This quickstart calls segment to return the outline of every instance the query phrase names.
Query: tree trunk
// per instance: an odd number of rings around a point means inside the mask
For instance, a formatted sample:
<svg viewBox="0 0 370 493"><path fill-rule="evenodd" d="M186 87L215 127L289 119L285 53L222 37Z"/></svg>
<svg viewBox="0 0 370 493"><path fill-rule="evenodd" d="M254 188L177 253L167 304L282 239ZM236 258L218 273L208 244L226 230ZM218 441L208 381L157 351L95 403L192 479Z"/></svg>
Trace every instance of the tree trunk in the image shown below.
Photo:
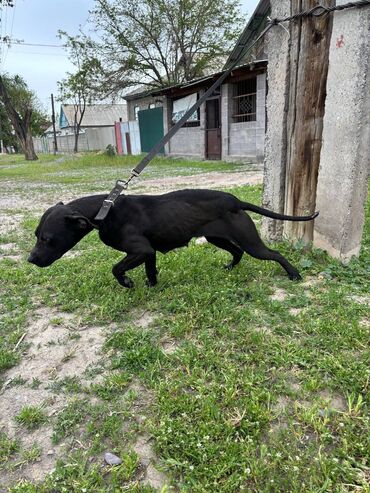
<svg viewBox="0 0 370 493"><path fill-rule="evenodd" d="M325 108L326 90L326 84L328 69L329 50L332 28L332 15L318 17L301 18L291 22L290 77L290 86L288 120L287 127L287 155L285 213L292 215L303 215L313 213L315 209L317 180L322 140L323 120ZM293 222L284 224L284 233L296 240L301 240L306 244L311 243L313 239L313 221L308 222ZM319 4L318 0L292 0L292 15L304 10L310 9ZM334 5L334 0L321 0L321 5L330 6Z"/></svg>
<svg viewBox="0 0 370 493"><path fill-rule="evenodd" d="M77 153L78 151L78 146L79 132L79 128L78 126L76 130L75 128L75 132L74 149L74 153Z"/></svg>
<svg viewBox="0 0 370 493"><path fill-rule="evenodd" d="M28 129L26 134L26 138L23 145L23 143L22 142L23 151L25 155L26 160L35 160L39 159L35 152L34 147L32 136Z"/></svg>
<svg viewBox="0 0 370 493"><path fill-rule="evenodd" d="M30 130L30 121L32 113L32 109L27 109L23 118L19 114L14 107L9 97L5 86L3 80L0 75L0 97L2 100L7 113L11 122L16 135L20 143L25 156L26 160L37 160L38 158L35 152L32 137Z"/></svg>

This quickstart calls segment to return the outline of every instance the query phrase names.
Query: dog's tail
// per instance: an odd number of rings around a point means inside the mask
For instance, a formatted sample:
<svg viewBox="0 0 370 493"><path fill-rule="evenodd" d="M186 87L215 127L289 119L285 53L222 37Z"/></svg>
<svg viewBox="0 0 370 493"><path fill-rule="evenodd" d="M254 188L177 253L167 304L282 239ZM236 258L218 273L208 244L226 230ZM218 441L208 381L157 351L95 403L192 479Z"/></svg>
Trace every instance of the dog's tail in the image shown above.
<svg viewBox="0 0 370 493"><path fill-rule="evenodd" d="M319 215L318 211L311 215L305 216L293 216L281 214L266 209L247 202L240 201L241 207L242 209L257 213L261 215L275 219L285 220L290 221L309 221L315 219Z"/></svg>

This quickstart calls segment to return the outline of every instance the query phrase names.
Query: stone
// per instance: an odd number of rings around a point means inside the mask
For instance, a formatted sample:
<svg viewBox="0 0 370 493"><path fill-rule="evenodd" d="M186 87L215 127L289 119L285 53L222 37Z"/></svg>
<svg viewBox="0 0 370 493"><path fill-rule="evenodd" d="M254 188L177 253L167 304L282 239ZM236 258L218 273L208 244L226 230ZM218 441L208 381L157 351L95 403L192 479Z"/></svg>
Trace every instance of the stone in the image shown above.
<svg viewBox="0 0 370 493"><path fill-rule="evenodd" d="M122 461L119 457L112 453L108 452L107 451L104 455L104 459L107 464L113 466L119 465L123 462Z"/></svg>

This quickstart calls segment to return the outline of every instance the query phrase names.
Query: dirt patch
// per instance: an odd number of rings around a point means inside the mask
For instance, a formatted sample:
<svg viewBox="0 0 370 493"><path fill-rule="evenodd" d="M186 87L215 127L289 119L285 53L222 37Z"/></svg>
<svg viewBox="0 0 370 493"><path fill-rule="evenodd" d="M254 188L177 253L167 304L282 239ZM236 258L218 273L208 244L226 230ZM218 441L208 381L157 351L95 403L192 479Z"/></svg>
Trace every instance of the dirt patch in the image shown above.
<svg viewBox="0 0 370 493"><path fill-rule="evenodd" d="M266 335L272 335L273 333L274 332L270 329L264 326L260 326L262 327L255 327L253 330L256 332Z"/></svg>
<svg viewBox="0 0 370 493"><path fill-rule="evenodd" d="M150 190L151 193L155 193L155 191L162 193L175 190L183 187L190 188L222 188L235 186L254 185L260 185L263 181L263 171L239 171L237 172L214 172L183 176L171 176L163 178L145 180L133 185L132 189L136 192L139 189L145 191Z"/></svg>
<svg viewBox="0 0 370 493"><path fill-rule="evenodd" d="M61 448L51 444L52 427L47 425L34 432L29 432L16 423L14 419L24 406L41 406L48 417L52 418L56 414L65 406L65 396L53 394L50 385L58 379L76 376L81 383L87 383L87 379L84 375L85 370L91 365L97 363L104 340L104 330L100 327L85 327L73 315L41 307L36 310L23 339L20 348L24 345L25 349L22 360L19 365L9 370L5 375L5 383L2 389L0 399L0 430L6 433L9 437L18 439L22 450L30 448L34 444L41 448L41 453L36 462L25 464L13 471L9 471L5 473L8 483L21 479L26 479L34 481L43 479L45 475L53 470L57 458L61 453ZM11 385L15 379L23 381L22 385Z"/></svg>
<svg viewBox="0 0 370 493"><path fill-rule="evenodd" d="M41 389L33 389L17 386L6 390L0 398L0 430L6 433L9 437L18 441L22 451L26 451L35 445L40 448L40 455L35 462L23 463L21 459L16 457L14 461L9 462L1 472L3 487L7 484L11 484L21 479L33 481L37 481L41 480L54 469L57 456L61 453L61 446L52 445L51 439L53 432L52 427L47 425L39 429L32 431L25 430L21 425L17 424L14 418L21 410L25 406L41 406L43 410L49 417L63 407L64 403L62 398L58 396L52 396L47 390Z"/></svg>
<svg viewBox="0 0 370 493"><path fill-rule="evenodd" d="M353 295L348 297L351 300L356 302L356 303L370 307L370 296L362 295L364 296L354 295Z"/></svg>
<svg viewBox="0 0 370 493"><path fill-rule="evenodd" d="M1 244L0 246L0 250L5 253L9 253L17 250L17 244L15 243L8 243L6 244Z"/></svg>
<svg viewBox="0 0 370 493"><path fill-rule="evenodd" d="M317 277L309 276L305 278L305 279L301 284L304 288L308 288L313 287L322 282L323 278Z"/></svg>
<svg viewBox="0 0 370 493"><path fill-rule="evenodd" d="M274 301L283 301L287 298L288 294L287 293L284 289L278 288L277 288L274 293L275 294L270 295L269 298Z"/></svg>
<svg viewBox="0 0 370 493"><path fill-rule="evenodd" d="M17 229L19 225L19 224L23 219L23 214L12 214L14 215L6 214L1 214L0 217L0 235L4 235L9 233ZM0 209L2 209L1 204L0 202Z"/></svg>
<svg viewBox="0 0 370 493"><path fill-rule="evenodd" d="M162 351L167 355L169 355L174 354L179 347L179 345L176 341L172 340L167 340L162 342Z"/></svg>
<svg viewBox="0 0 370 493"><path fill-rule="evenodd" d="M137 327L146 329L147 328L151 325L158 316L157 314L149 312L150 311L144 311L146 312L138 313L134 312L134 323Z"/></svg>
<svg viewBox="0 0 370 493"><path fill-rule="evenodd" d="M303 308L290 308L289 311L290 314L294 316L298 316L303 310Z"/></svg>
<svg viewBox="0 0 370 493"><path fill-rule="evenodd" d="M291 400L289 397L285 396L279 396L277 399L276 403L274 403L271 409L278 414L280 414L285 411L286 408L291 405Z"/></svg>
<svg viewBox="0 0 370 493"><path fill-rule="evenodd" d="M17 247L17 244L13 243L8 243L4 244L0 244L0 260L7 259L17 262L21 261L22 257L19 253L19 251Z"/></svg>
<svg viewBox="0 0 370 493"><path fill-rule="evenodd" d="M1 260L5 259L10 260L14 262L20 262L22 260L22 256L20 255L1 255L0 253L0 260Z"/></svg>
<svg viewBox="0 0 370 493"><path fill-rule="evenodd" d="M348 407L347 402L344 397L343 398L340 394L334 393L328 390L324 390L319 392L318 396L320 400L324 401L325 405L328 409L334 410L338 412L343 412L347 411Z"/></svg>
<svg viewBox="0 0 370 493"><path fill-rule="evenodd" d="M158 459L153 449L153 443L151 437L145 434L138 436L133 448L139 457L142 465L145 470L142 481L143 483L148 485L161 491L164 487L169 485L169 480L165 474L157 469Z"/></svg>
<svg viewBox="0 0 370 493"><path fill-rule="evenodd" d="M73 315L52 310L48 308L40 308L35 311L35 318L29 325L24 341L29 347L19 365L8 371L6 378L11 379L18 377L25 379L39 379L46 386L58 376L58 378L77 376L81 377L85 369L96 360L104 341L103 329L99 327L85 327L81 325L81 321L76 319Z"/></svg>

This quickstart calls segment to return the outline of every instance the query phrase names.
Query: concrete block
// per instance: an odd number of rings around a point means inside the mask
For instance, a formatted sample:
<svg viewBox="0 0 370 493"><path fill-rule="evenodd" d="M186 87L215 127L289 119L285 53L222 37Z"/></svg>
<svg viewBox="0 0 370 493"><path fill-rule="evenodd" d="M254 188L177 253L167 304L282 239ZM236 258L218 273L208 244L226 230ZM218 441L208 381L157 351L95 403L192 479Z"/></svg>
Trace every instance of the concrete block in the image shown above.
<svg viewBox="0 0 370 493"><path fill-rule="evenodd" d="M359 255L364 221L364 209L367 193L367 183L370 165L370 8L352 9L334 14L333 33L330 47L326 105L323 132L323 142L318 180L316 208L320 210L320 215L315 222L314 245L328 251L329 254L346 262L354 255ZM344 0L337 0L338 5L347 2Z"/></svg>

